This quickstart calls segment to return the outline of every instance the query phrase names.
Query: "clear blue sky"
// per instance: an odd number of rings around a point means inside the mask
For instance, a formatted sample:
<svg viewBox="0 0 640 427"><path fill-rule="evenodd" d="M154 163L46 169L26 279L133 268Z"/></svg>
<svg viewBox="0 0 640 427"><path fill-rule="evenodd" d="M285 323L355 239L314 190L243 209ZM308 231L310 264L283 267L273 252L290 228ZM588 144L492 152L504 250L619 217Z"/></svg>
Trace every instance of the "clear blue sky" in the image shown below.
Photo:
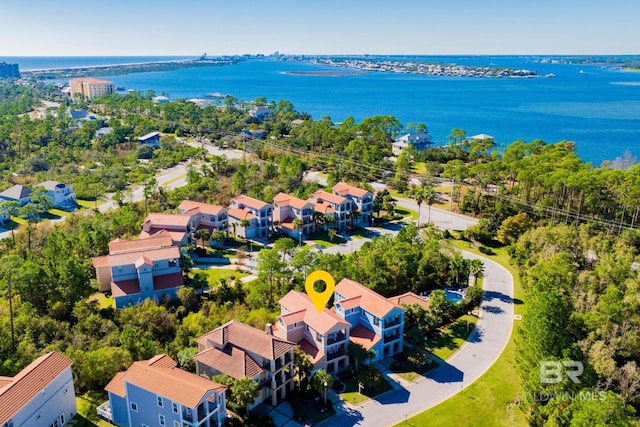
<svg viewBox="0 0 640 427"><path fill-rule="evenodd" d="M376 0L323 0L314 2L305 0L224 0L108 0L3 0L0 6L0 56L136 55L195 55L206 51L209 56L246 53L333 54L640 54L640 1L634 0Z"/></svg>

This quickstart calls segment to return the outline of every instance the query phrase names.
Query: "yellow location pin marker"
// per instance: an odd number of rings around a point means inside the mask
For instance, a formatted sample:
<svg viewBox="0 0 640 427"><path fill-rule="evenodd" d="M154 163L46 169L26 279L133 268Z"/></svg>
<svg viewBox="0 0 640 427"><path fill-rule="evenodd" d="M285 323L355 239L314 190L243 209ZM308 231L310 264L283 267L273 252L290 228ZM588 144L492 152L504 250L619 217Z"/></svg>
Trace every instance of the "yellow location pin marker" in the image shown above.
<svg viewBox="0 0 640 427"><path fill-rule="evenodd" d="M308 295L318 312L321 312L330 298L335 288L335 282L332 276L328 272L321 270L316 270L308 276L305 282L305 289ZM323 292L317 292L314 287L315 282L322 281L327 285Z"/></svg>

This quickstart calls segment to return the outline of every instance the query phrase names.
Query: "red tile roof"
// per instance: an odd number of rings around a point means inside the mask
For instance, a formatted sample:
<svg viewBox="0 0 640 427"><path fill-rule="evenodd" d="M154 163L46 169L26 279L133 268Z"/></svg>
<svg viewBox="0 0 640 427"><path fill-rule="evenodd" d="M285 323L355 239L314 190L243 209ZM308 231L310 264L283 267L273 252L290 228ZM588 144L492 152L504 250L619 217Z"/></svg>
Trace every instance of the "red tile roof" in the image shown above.
<svg viewBox="0 0 640 427"><path fill-rule="evenodd" d="M208 348L212 346L207 341L212 341L217 346L223 348L227 343L234 346L254 353L268 359L273 360L288 352L295 344L284 340L238 321L233 320L225 324L200 337L196 341L200 344Z"/></svg>
<svg viewBox="0 0 640 427"><path fill-rule="evenodd" d="M249 207L259 210L269 205L269 204L260 200L245 195L241 195L231 200L239 205L243 205Z"/></svg>
<svg viewBox="0 0 640 427"><path fill-rule="evenodd" d="M241 208L243 209L229 209L228 212L228 216L233 218L240 219L240 220L245 219L249 220L257 218L250 210L246 208Z"/></svg>
<svg viewBox="0 0 640 427"><path fill-rule="evenodd" d="M180 259L180 249L176 246L170 246L161 248L149 250L144 250L132 252L120 253L112 255L108 255L109 265L113 267L135 264L141 257L145 257L149 262L172 259Z"/></svg>
<svg viewBox="0 0 640 427"><path fill-rule="evenodd" d="M416 304L422 307L423 309L428 310L429 306L428 300L412 292L408 292L401 295L396 296L387 298L389 301L399 306Z"/></svg>
<svg viewBox="0 0 640 427"><path fill-rule="evenodd" d="M400 307L369 288L355 281L344 278L335 286L335 292L348 299L360 296L361 298L360 306L371 313L380 318L382 318L394 309L397 308L404 310ZM335 303L339 304L340 300Z"/></svg>
<svg viewBox="0 0 640 427"><path fill-rule="evenodd" d="M191 215L175 214L149 213L143 223L144 224L150 224L154 228L183 228L185 231L187 227L191 218Z"/></svg>
<svg viewBox="0 0 640 427"><path fill-rule="evenodd" d="M314 208L316 212L321 212L319 213L326 214L335 213L335 209L328 203L324 202L318 202L314 204Z"/></svg>
<svg viewBox="0 0 640 427"><path fill-rule="evenodd" d="M344 203L347 199L339 195L334 194L327 192L323 190L318 190L310 195L310 199L314 200L317 203L323 201L333 204L338 205Z"/></svg>
<svg viewBox="0 0 640 427"><path fill-rule="evenodd" d="M281 306L285 308L288 313L295 313L304 312L304 316L303 320L307 325L323 335L333 330L348 328L352 325L338 316L338 315L326 308L324 308L322 312L318 312L306 293L292 290L279 300ZM287 316L288 314L282 315Z"/></svg>
<svg viewBox="0 0 640 427"><path fill-rule="evenodd" d="M172 245L172 240L170 235L165 231L163 232L159 232L145 239L131 240L126 240L118 238L109 242L109 254L113 255L122 253L143 251L173 246Z"/></svg>
<svg viewBox="0 0 640 427"><path fill-rule="evenodd" d="M177 363L165 355L161 355L159 364L158 356L148 361L134 362L127 371L118 373L104 389L125 398L125 383L130 383L151 393L161 396L190 408L195 408L209 392L216 390L222 392L226 387L203 377L176 368Z"/></svg>
<svg viewBox="0 0 640 427"><path fill-rule="evenodd" d="M201 213L213 215L217 215L227 209L222 206L205 203L197 202L196 201L184 200L178 207L179 212L183 214L192 215L196 213Z"/></svg>
<svg viewBox="0 0 640 427"><path fill-rule="evenodd" d="M255 376L263 371L262 367L257 363L243 350L234 346L230 346L226 351L222 351L216 348L206 349L193 357L196 361L234 378L238 379Z"/></svg>
<svg viewBox="0 0 640 427"><path fill-rule="evenodd" d="M307 339L303 338L298 344L301 350L305 353L310 356L312 363L315 364L324 357L325 354L323 350L318 348L308 341Z"/></svg>
<svg viewBox="0 0 640 427"><path fill-rule="evenodd" d="M354 343L359 344L367 350L369 350L374 347L376 343L380 341L381 337L377 335L372 331L371 331L362 325L360 324L351 330L349 340Z"/></svg>
<svg viewBox="0 0 640 427"><path fill-rule="evenodd" d="M21 371L7 383L8 377L2 377L4 385L0 390L0 425L4 424L20 410L39 393L61 374L71 366L73 362L69 359L61 354L56 352L51 352L39 357Z"/></svg>
<svg viewBox="0 0 640 427"><path fill-rule="evenodd" d="M139 294L140 292L139 280L136 278L134 279L124 280L116 282L111 282L111 288L112 296L115 297ZM153 277L154 286L154 290L170 289L182 286L184 283L184 279L181 272L174 273Z"/></svg>
<svg viewBox="0 0 640 427"><path fill-rule="evenodd" d="M287 193L280 192L273 199L274 203L278 203L284 206L288 205L293 207L301 209L313 203L303 200L291 195L285 194Z"/></svg>
<svg viewBox="0 0 640 427"><path fill-rule="evenodd" d="M170 236L172 240L172 244L179 245L185 237L186 231L175 231L167 230L163 228L159 228L151 227L148 232L144 231L144 230L140 232L139 239L144 240L155 237L157 234L161 234L165 236Z"/></svg>
<svg viewBox="0 0 640 427"><path fill-rule="evenodd" d="M348 194L357 197L363 197L369 193L371 193L367 191L347 184L343 182L341 182L333 186L333 191L338 194L342 196Z"/></svg>

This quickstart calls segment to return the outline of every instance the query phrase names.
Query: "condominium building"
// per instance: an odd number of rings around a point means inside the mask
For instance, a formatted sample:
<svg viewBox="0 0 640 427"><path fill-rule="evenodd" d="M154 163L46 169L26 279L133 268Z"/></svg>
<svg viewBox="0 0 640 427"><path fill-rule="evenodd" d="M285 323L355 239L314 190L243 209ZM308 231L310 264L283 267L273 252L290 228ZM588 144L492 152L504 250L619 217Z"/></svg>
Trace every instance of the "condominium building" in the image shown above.
<svg viewBox="0 0 640 427"><path fill-rule="evenodd" d="M321 311L317 310L306 293L292 290L280 299L281 313L274 328L274 334L282 338L296 343L310 357L313 364L313 371L323 369L330 373L335 373L344 369L348 366L349 362L347 351L350 335L350 324L338 316L332 311L326 308Z"/></svg>
<svg viewBox="0 0 640 427"><path fill-rule="evenodd" d="M70 80L70 92L72 98L79 94L83 95L85 99L90 100L96 97L106 94L112 94L114 91L114 86L113 82L91 78L75 78Z"/></svg>
<svg viewBox="0 0 640 427"><path fill-rule="evenodd" d="M231 205L228 211L229 226L233 228L234 232L242 235L247 238L267 238L269 234L269 230L273 224L273 205L245 195L241 195L231 200Z"/></svg>
<svg viewBox="0 0 640 427"><path fill-rule="evenodd" d="M276 195L273 200L273 221L279 223L279 229L285 234L290 237L294 237L298 238L300 233L304 236L312 233L314 228L313 218L314 208L314 203L300 199L282 192ZM302 220L302 226L297 230L293 222L295 218Z"/></svg>
<svg viewBox="0 0 640 427"><path fill-rule="evenodd" d="M177 363L164 353L149 360L134 362L125 372L119 372L105 388L108 394L109 400L98 407L97 412L99 416L120 427L137 426L198 427L215 427L223 425L226 417L226 387L210 380L177 368Z"/></svg>
<svg viewBox="0 0 640 427"><path fill-rule="evenodd" d="M0 377L0 426L7 427L40 426L61 427L65 425L74 417L77 412L73 379L71 368L72 361L58 352L51 352L39 357L20 372L14 377Z"/></svg>
<svg viewBox="0 0 640 427"><path fill-rule="evenodd" d="M260 393L250 408L254 407L263 401L275 406L284 400L287 394L294 389L293 376L294 369L293 362L293 353L294 343L273 335L269 324L266 331L262 331L237 321L233 320L213 330L197 339L199 352L195 357L197 374L211 378L216 375L225 374L237 379L249 377L258 383Z"/></svg>
<svg viewBox="0 0 640 427"><path fill-rule="evenodd" d="M349 199L352 203L352 224L357 225L361 224L368 225L372 219L373 211L373 194L369 191L352 186L341 181L332 188L333 194Z"/></svg>

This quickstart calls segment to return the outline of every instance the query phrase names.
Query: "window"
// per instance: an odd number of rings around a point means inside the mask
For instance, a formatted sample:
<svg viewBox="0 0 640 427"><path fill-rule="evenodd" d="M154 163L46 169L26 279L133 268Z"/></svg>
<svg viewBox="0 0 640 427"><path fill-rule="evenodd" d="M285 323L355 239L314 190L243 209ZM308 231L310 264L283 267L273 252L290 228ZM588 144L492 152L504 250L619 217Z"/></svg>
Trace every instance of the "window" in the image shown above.
<svg viewBox="0 0 640 427"><path fill-rule="evenodd" d="M165 417L163 415L159 415L159 423L161 426L165 426Z"/></svg>
<svg viewBox="0 0 640 427"><path fill-rule="evenodd" d="M174 427L180 427L180 423L178 421L174 421L173 424Z"/></svg>
<svg viewBox="0 0 640 427"><path fill-rule="evenodd" d="M163 398L161 396L157 396L157 404L159 407L163 407Z"/></svg>
<svg viewBox="0 0 640 427"><path fill-rule="evenodd" d="M137 404L133 402L131 402L130 407L132 411L137 412L138 410Z"/></svg>
<svg viewBox="0 0 640 427"><path fill-rule="evenodd" d="M176 259L172 259L168 260L168 263L169 267L174 267L178 264L177 263Z"/></svg>
<svg viewBox="0 0 640 427"><path fill-rule="evenodd" d="M173 413L176 413L176 415L179 411L178 404L174 402L173 401L172 406Z"/></svg>

